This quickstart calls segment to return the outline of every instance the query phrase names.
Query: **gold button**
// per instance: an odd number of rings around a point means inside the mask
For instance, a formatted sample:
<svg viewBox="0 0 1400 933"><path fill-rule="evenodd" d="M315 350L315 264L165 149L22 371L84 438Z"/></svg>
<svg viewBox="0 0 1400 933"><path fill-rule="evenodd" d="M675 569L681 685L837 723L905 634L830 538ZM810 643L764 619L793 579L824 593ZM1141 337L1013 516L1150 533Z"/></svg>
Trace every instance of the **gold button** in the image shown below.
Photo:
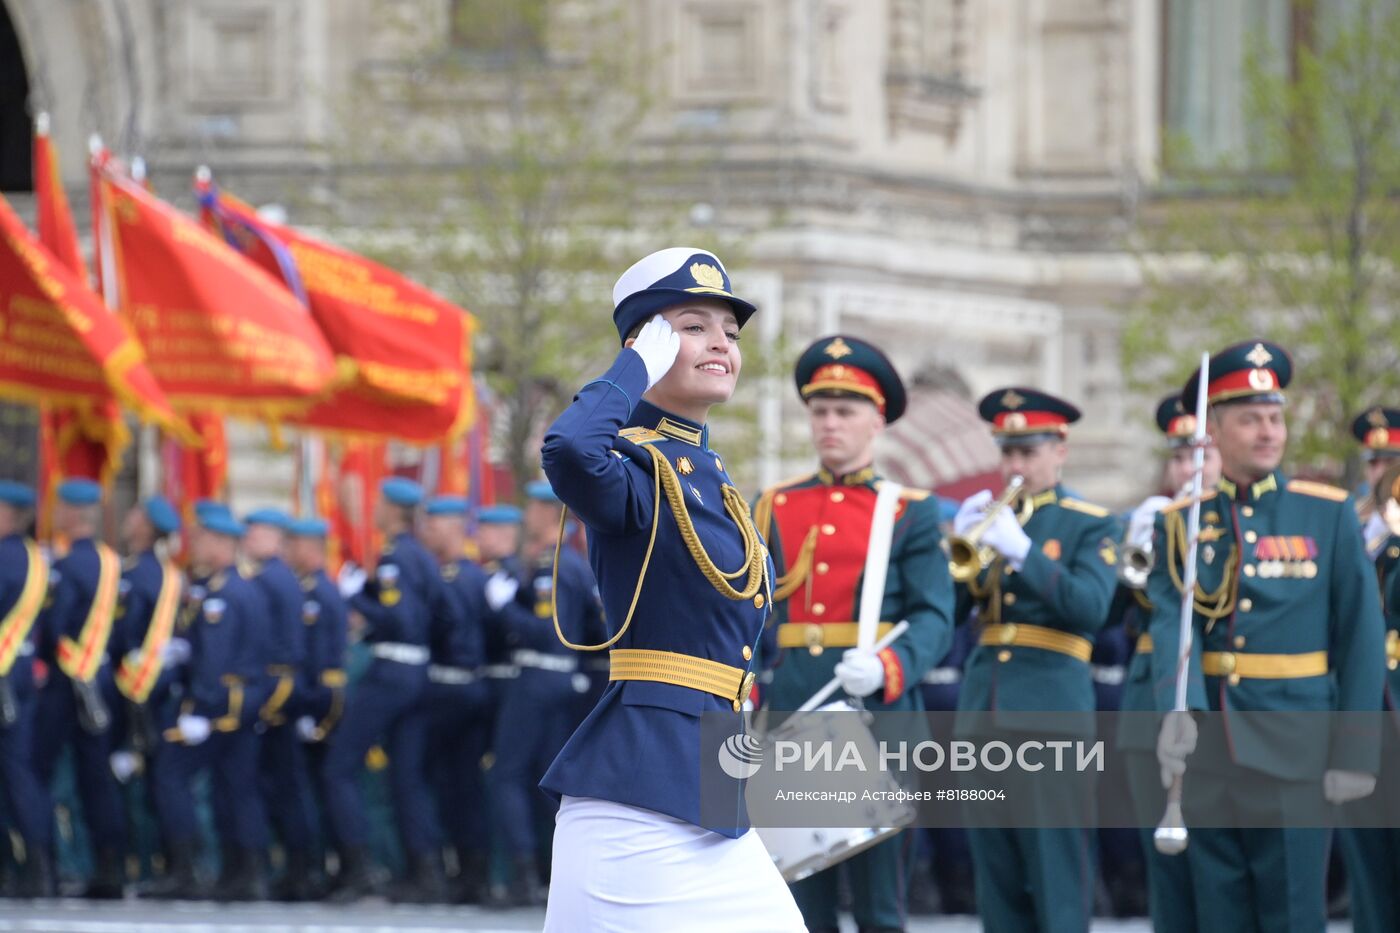
<svg viewBox="0 0 1400 933"><path fill-rule="evenodd" d="M1017 628L1015 624L1005 624L999 635L999 641L1006 646L1014 643L1017 633Z"/></svg>
<svg viewBox="0 0 1400 933"><path fill-rule="evenodd" d="M1242 612L1250 612L1252 609L1252 600L1248 598L1243 598L1239 600L1239 610Z"/></svg>
<svg viewBox="0 0 1400 933"><path fill-rule="evenodd" d="M822 603L819 602L812 605L812 612L816 615L823 615L826 610L826 606Z"/></svg>
<svg viewBox="0 0 1400 933"><path fill-rule="evenodd" d="M753 601L753 605L757 608L762 609L766 602L764 594L761 593L754 596Z"/></svg>
<svg viewBox="0 0 1400 933"><path fill-rule="evenodd" d="M813 644L808 646L809 653L811 656L816 657L820 656L824 650L824 646L820 644Z"/></svg>
<svg viewBox="0 0 1400 933"><path fill-rule="evenodd" d="M737 699L732 702L732 708L735 713L741 712L742 708L742 704L740 700Z"/></svg>
<svg viewBox="0 0 1400 933"><path fill-rule="evenodd" d="M717 468L720 472L724 472L724 467L721 459L717 457L715 461Z"/></svg>
<svg viewBox="0 0 1400 933"><path fill-rule="evenodd" d="M824 562L817 562L815 569L818 574L825 574L829 572L830 567L828 563Z"/></svg>
<svg viewBox="0 0 1400 933"><path fill-rule="evenodd" d="M1012 655L1012 652L1008 650L1001 650L997 656L997 661L1004 663L1010 659Z"/></svg>
<svg viewBox="0 0 1400 933"><path fill-rule="evenodd" d="M830 497L831 501L838 503L843 502L845 498L845 494L840 491L834 491Z"/></svg>
<svg viewBox="0 0 1400 933"><path fill-rule="evenodd" d="M1244 517L1253 517L1254 513L1254 507L1247 505L1241 508L1241 512Z"/></svg>
<svg viewBox="0 0 1400 933"><path fill-rule="evenodd" d="M822 533L825 535L834 535L836 531L834 524L824 524L821 529Z"/></svg>
<svg viewBox="0 0 1400 933"><path fill-rule="evenodd" d="M1390 659L1387 663L1388 669L1392 671L1397 670L1397 668L1400 668L1400 660L1394 659Z"/></svg>
<svg viewBox="0 0 1400 933"><path fill-rule="evenodd" d="M1014 593L1009 592L1004 594L1003 599L1004 604L1009 606L1014 604L1016 601L1016 597Z"/></svg>
<svg viewBox="0 0 1400 933"><path fill-rule="evenodd" d="M1258 537L1256 532L1252 530L1248 530L1244 536L1247 543L1255 543Z"/></svg>
<svg viewBox="0 0 1400 933"><path fill-rule="evenodd" d="M1256 567L1251 564L1249 565L1245 565L1243 573L1244 572L1245 576L1250 577L1254 577L1256 574Z"/></svg>
<svg viewBox="0 0 1400 933"><path fill-rule="evenodd" d="M1231 674L1227 679L1229 686L1238 686L1241 679L1240 675L1236 674Z"/></svg>
<svg viewBox="0 0 1400 933"><path fill-rule="evenodd" d="M1236 636L1234 639L1234 647L1238 649L1245 647L1246 642L1246 638L1243 636Z"/></svg>
<svg viewBox="0 0 1400 933"><path fill-rule="evenodd" d="M742 656L745 661L751 660L753 652L750 646L744 645L742 652Z"/></svg>
<svg viewBox="0 0 1400 933"><path fill-rule="evenodd" d="M787 495L783 493L780 493L776 495L774 500L776 505L784 505L788 499Z"/></svg>
<svg viewBox="0 0 1400 933"><path fill-rule="evenodd" d="M1234 654L1229 652L1223 652L1220 656L1220 669L1227 674L1232 674L1236 666L1236 659Z"/></svg>
<svg viewBox="0 0 1400 933"><path fill-rule="evenodd" d="M1400 558L1400 545L1391 545L1387 550L1387 555L1391 558Z"/></svg>

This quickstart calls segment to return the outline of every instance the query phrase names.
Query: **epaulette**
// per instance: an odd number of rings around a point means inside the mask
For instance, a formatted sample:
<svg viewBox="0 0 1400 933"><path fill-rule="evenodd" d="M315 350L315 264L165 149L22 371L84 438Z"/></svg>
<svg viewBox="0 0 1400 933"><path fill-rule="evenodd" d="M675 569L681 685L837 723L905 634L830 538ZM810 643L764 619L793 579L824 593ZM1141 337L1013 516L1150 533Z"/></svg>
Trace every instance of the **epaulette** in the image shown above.
<svg viewBox="0 0 1400 933"><path fill-rule="evenodd" d="M1343 502L1347 499L1349 494L1343 489L1329 484L1305 480L1295 479L1287 482L1286 489L1289 491L1337 502Z"/></svg>
<svg viewBox="0 0 1400 933"><path fill-rule="evenodd" d="M1108 517L1110 513L1108 509L1082 500L1071 498L1060 498L1059 503L1062 507L1098 518Z"/></svg>
<svg viewBox="0 0 1400 933"><path fill-rule="evenodd" d="M646 427L636 426L620 429L618 436L634 444L643 445L657 442L664 439L664 435Z"/></svg>
<svg viewBox="0 0 1400 933"><path fill-rule="evenodd" d="M932 494L929 490L915 488L905 487L901 490L900 497L902 501L918 502L927 500Z"/></svg>
<svg viewBox="0 0 1400 933"><path fill-rule="evenodd" d="M771 486L765 491L765 495L773 494L788 489L812 478L816 475L815 471L803 472L779 481Z"/></svg>

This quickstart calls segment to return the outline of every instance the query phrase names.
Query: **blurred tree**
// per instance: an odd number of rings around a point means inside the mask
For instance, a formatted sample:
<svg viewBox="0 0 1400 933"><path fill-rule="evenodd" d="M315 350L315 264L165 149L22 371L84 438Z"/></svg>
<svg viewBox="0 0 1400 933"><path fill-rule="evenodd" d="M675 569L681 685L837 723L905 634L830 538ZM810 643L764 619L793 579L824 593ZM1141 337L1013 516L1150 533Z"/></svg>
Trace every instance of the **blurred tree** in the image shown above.
<svg viewBox="0 0 1400 933"><path fill-rule="evenodd" d="M1201 165L1183 140L1167 140L1162 185L1142 213L1140 231L1146 285L1140 302L1129 313L1123 344L1126 372L1139 391L1180 385L1203 349L1264 335L1292 350L1297 380L1290 412L1291 454L1298 468L1344 473L1349 484L1359 476L1357 453L1349 431L1350 419L1365 406L1400 398L1400 287L1396 266L1400 244L1400 4L1386 0L1350 0L1339 4L1294 0L1294 44L1287 51L1255 45L1247 57L1244 163Z"/></svg>

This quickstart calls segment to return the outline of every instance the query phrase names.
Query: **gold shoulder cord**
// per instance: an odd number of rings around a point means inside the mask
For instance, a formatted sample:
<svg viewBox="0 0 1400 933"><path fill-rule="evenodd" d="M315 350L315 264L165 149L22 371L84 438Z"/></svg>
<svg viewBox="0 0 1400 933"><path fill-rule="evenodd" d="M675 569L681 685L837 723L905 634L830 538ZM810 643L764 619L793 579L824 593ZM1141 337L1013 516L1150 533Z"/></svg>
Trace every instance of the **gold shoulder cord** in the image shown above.
<svg viewBox="0 0 1400 933"><path fill-rule="evenodd" d="M563 546L568 510L566 505L562 512L553 565L553 585L551 591L551 609L556 635L562 644L574 650L589 651L605 650L615 644L628 629L633 618L654 549L659 523L661 496L663 489L681 535L697 566L718 592L733 601L750 600L767 581L766 553L749 513L748 505L736 487L726 484L722 488L725 509L738 528L745 545L745 561L736 571L729 573L720 570L707 553L690 518L678 477L668 460L656 448L645 446L653 458L654 500L653 520L648 545L628 612L618 631L605 642L594 645L574 644L565 637L557 616L557 600L559 553ZM747 573L748 577L742 590L736 590L729 582Z"/></svg>
<svg viewBox="0 0 1400 933"><path fill-rule="evenodd" d="M778 577L774 582L777 588L770 594L774 600L786 600L801 587L810 574L817 541L818 530L815 526L810 529L803 542L794 561L785 574ZM753 513L755 527L761 529L764 540L772 541L772 519L774 503L774 490L770 489L761 496L755 505Z"/></svg>
<svg viewBox="0 0 1400 933"><path fill-rule="evenodd" d="M1197 581L1194 595L1194 611L1213 621L1226 617L1234 611L1237 576L1240 554L1236 544L1232 543L1224 570L1221 585L1211 592L1207 593ZM1187 547L1184 518L1178 513L1170 513L1166 519L1168 568L1175 589L1180 593L1184 591L1184 584L1179 565L1184 565Z"/></svg>

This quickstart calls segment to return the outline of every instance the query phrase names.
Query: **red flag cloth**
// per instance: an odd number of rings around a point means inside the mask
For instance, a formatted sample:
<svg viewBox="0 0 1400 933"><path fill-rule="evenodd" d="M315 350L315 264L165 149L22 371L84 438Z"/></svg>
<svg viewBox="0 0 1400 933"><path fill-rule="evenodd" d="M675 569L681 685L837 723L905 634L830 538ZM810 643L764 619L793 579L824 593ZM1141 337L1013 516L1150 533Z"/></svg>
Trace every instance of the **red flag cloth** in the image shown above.
<svg viewBox="0 0 1400 933"><path fill-rule="evenodd" d="M121 313L148 352L152 370L174 406L183 410L279 419L307 409L334 379L335 362L328 346L302 305L276 281L196 223L130 180L120 177L108 163L93 166L94 189L104 250L110 244Z"/></svg>
<svg viewBox="0 0 1400 933"><path fill-rule="evenodd" d="M473 317L469 313L387 267L259 216L252 207L207 185L199 191L208 222L257 265L283 280L294 293L303 297L336 356L341 381L332 395L293 420L315 428L430 444L466 431L475 412L471 373Z"/></svg>
<svg viewBox="0 0 1400 933"><path fill-rule="evenodd" d="M41 402L76 408L90 408L94 402L115 397L142 417L173 431L185 431L145 362L140 346L93 292L31 235L6 200L0 195L0 395L37 404Z"/></svg>
<svg viewBox="0 0 1400 933"><path fill-rule="evenodd" d="M386 466L387 445L382 441L350 440L345 443L338 470L340 508L336 517L339 527L338 532L346 557L362 567L373 567L382 545L382 537L374 525L374 508L380 481L390 473Z"/></svg>
<svg viewBox="0 0 1400 933"><path fill-rule="evenodd" d="M194 503L205 498L222 500L227 496L228 448L223 417L209 413L192 413L186 417L194 434L193 443L186 443L176 438L166 437L162 446L162 492L178 509L186 532L194 525ZM187 546L181 553L188 553Z"/></svg>

